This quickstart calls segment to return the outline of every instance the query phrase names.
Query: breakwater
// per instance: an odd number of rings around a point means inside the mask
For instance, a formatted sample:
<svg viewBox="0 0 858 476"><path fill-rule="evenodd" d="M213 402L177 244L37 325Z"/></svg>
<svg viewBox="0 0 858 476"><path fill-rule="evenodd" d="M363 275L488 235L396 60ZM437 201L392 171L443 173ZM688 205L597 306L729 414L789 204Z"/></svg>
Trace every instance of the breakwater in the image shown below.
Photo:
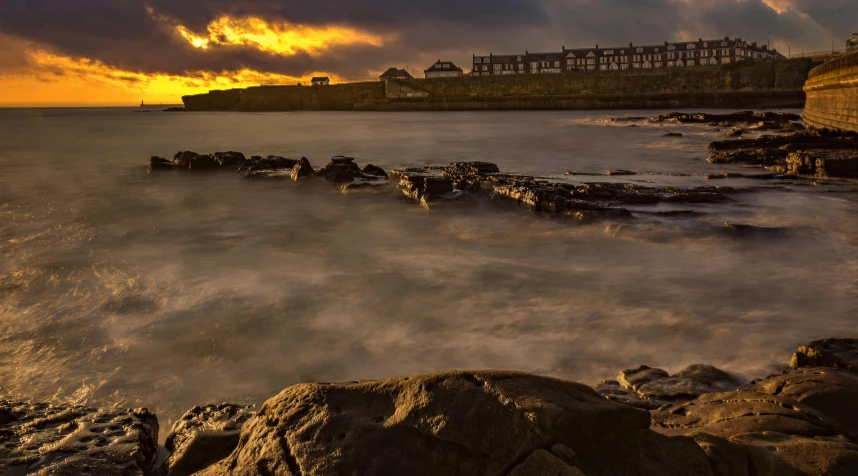
<svg viewBox="0 0 858 476"><path fill-rule="evenodd" d="M858 132L858 50L824 64L811 71L807 83L804 88L807 98L804 120L807 125L817 128L828 128Z"/></svg>
<svg viewBox="0 0 858 476"><path fill-rule="evenodd" d="M213 92L182 98L189 111L230 111L369 110L398 111L469 110L583 109L716 107L739 108L802 107L805 97L803 87L812 64L811 60L801 59L660 70L634 70L611 72L573 72L561 74L546 74L401 80L311 87L301 86L266 86Z"/></svg>

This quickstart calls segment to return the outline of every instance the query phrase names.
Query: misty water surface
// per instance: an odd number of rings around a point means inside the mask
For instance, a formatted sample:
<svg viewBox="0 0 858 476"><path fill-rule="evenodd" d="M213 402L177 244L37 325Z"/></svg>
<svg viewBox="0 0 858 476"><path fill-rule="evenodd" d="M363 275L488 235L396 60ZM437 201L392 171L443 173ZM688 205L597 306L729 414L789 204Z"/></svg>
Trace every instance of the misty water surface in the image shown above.
<svg viewBox="0 0 858 476"><path fill-rule="evenodd" d="M506 171L553 176L570 170L598 172L619 168L654 173L626 178L646 183L707 184L701 174L730 169L705 163L705 145L717 135L704 127L607 124L597 119L640 112L403 113L175 114L69 109L61 110L0 110L0 394L127 407L147 406L159 414L163 428L193 405L224 401L259 402L295 382L370 379L443 369L486 368L517 369L593 383L626 367L646 363L674 371L690 363L710 363L750 378L781 370L797 345L815 338L852 334L857 322L858 196L847 186L786 185L737 196L737 203L691 207L708 213L698 220L644 220L618 225L572 226L507 208L489 207L428 212L393 195L345 195L325 184L247 180L235 173L148 175L145 166L150 155L172 156L176 150L239 150L246 154L307 156L316 167L337 153L388 168L442 164L455 160L490 160ZM785 236L734 238L710 231L727 221L788 228ZM681 140L661 137L669 129L685 133ZM762 185L734 180L718 183L739 186Z"/></svg>

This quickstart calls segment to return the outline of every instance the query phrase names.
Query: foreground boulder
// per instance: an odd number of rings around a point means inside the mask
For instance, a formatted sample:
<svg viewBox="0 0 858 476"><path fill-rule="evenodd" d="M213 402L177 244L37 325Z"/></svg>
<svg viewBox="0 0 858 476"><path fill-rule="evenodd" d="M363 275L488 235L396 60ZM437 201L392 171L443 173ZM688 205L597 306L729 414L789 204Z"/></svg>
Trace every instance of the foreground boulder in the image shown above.
<svg viewBox="0 0 858 476"><path fill-rule="evenodd" d="M255 412L255 407L230 404L197 406L189 411L173 425L164 445L170 453L168 464L171 476L181 476L190 475L207 467L229 456L238 445L241 427Z"/></svg>
<svg viewBox="0 0 858 476"><path fill-rule="evenodd" d="M653 414L653 428L667 435L686 435L694 438L709 457L716 475L780 476L785 475L858 475L858 446L844 436L842 427L821 413L790 398L754 392L740 391L736 392L706 394L691 402L661 408Z"/></svg>
<svg viewBox="0 0 858 476"><path fill-rule="evenodd" d="M667 437L649 429L649 413L607 401L585 385L515 372L441 372L382 381L344 384L309 384L293 386L265 403L258 415L245 423L238 448L228 457L202 474L363 475L503 475L532 476L553 474L566 475L709 475L713 473L702 449L692 439Z"/></svg>
<svg viewBox="0 0 858 476"><path fill-rule="evenodd" d="M798 369L789 369L781 375L772 376L752 383L743 387L742 390L760 392L794 399L818 411L840 425L848 436L858 442L858 405L853 403L858 403L858 374L839 369L819 367L806 367Z"/></svg>
<svg viewBox="0 0 858 476"><path fill-rule="evenodd" d="M157 418L146 409L128 410L99 410L80 406L54 405L43 403L26 403L4 400L0 404L0 475L30 474L74 475L81 474L104 475L149 475L154 473L153 462L156 454L159 428Z"/></svg>

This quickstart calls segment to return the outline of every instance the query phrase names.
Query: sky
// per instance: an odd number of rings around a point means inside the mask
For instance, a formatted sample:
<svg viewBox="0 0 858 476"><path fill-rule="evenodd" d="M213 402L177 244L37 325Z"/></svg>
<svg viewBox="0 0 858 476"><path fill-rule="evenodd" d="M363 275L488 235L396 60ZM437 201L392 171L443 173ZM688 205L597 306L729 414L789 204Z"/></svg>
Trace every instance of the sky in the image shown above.
<svg viewBox="0 0 858 476"><path fill-rule="evenodd" d="M846 39L858 30L858 0L299 0L0 0L0 106L41 106L165 104L180 104L182 95L263 84L294 84L322 74L337 80L373 79L390 66L406 68L417 76L438 59L452 60L468 72L473 54L509 54L527 51L559 51L561 47L616 46L707 38L739 37L793 52L830 50L832 29L836 48L843 48Z"/></svg>

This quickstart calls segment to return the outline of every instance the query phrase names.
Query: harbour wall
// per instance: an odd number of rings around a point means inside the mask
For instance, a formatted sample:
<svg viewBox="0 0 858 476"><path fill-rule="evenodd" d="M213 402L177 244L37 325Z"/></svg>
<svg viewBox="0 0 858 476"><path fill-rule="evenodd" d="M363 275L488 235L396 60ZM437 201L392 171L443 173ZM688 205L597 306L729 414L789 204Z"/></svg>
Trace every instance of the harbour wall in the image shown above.
<svg viewBox="0 0 858 476"><path fill-rule="evenodd" d="M805 94L802 88L812 65L810 59L804 59L683 68L602 72L591 71L556 74L516 75L401 80L322 86L265 86L213 92L182 98L189 111L232 111L377 110L381 111L575 109L714 107L739 108L803 107Z"/></svg>
<svg viewBox="0 0 858 476"><path fill-rule="evenodd" d="M804 88L807 99L804 115L804 121L809 127L843 130L847 131L858 132L858 51L856 51L824 64L812 70Z"/></svg>

